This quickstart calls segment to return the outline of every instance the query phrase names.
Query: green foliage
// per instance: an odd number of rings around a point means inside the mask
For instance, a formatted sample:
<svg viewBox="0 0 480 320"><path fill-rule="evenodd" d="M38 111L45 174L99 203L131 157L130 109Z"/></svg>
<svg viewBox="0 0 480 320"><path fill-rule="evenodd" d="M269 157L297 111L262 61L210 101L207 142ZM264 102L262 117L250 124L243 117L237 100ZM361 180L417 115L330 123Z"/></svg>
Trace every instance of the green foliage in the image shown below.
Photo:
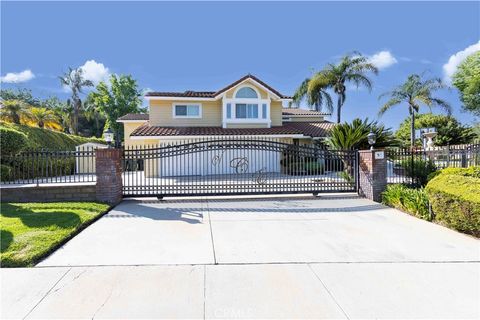
<svg viewBox="0 0 480 320"><path fill-rule="evenodd" d="M35 106L40 107L41 103L39 99L33 97L31 90L23 88L21 89L1 89L0 92L0 96L4 101L11 100L15 100L20 101L26 104L31 106Z"/></svg>
<svg viewBox="0 0 480 320"><path fill-rule="evenodd" d="M410 188L404 185L398 184L394 184L388 186L386 190L382 194L382 203L391 206L408 213L420 218L428 221L432 221L432 217L428 209L428 199L426 191L423 188L417 189Z"/></svg>
<svg viewBox="0 0 480 320"><path fill-rule="evenodd" d="M416 113L418 113L421 105L425 105L431 109L433 107L439 107L445 110L450 116L451 112L451 106L445 101L439 98L433 97L434 92L445 87L440 79L436 78L425 80L424 81L420 75L414 74L407 78L406 82L389 92L382 94L379 98L387 96L391 98L380 108L379 115L381 116L395 105L404 104L408 107L411 125L410 127L411 145L414 146L414 132Z"/></svg>
<svg viewBox="0 0 480 320"><path fill-rule="evenodd" d="M353 83L357 88L361 86L365 87L371 90L372 86L372 82L367 76L368 72L378 73L378 69L370 62L368 58L363 56L357 52L353 52L351 55L346 55L336 64L329 64L310 78L305 79L299 87L294 95L294 103L298 105L305 98L309 106L314 106L318 111L325 105L330 112L332 109L332 100L327 90L330 89L337 95L337 123L341 123L341 110L346 99L346 83Z"/></svg>
<svg viewBox="0 0 480 320"><path fill-rule="evenodd" d="M456 72L453 76L453 84L460 92L460 96L464 109L480 116L480 51L478 51L466 58L458 67Z"/></svg>
<svg viewBox="0 0 480 320"><path fill-rule="evenodd" d="M118 123L117 124L117 119L126 114L131 113L139 113L143 111L141 108L141 92L138 88L136 81L129 75L112 75L110 78L110 86L103 82L100 82L97 86L95 91L90 93L89 100L94 104L96 109L105 115L106 119L106 127L110 127L115 134L117 145L123 140L123 125Z"/></svg>
<svg viewBox="0 0 480 320"><path fill-rule="evenodd" d="M4 123L0 122L0 127L2 131L2 151L3 153L4 143L11 145L17 144L17 138L11 139L7 137L4 141L3 134L3 130L13 130L22 133L27 139L21 143L22 148L19 150L34 149L57 150L75 150L75 146L88 142L106 143L103 140L95 138L89 138L62 133L40 128L23 125L17 125L9 123Z"/></svg>
<svg viewBox="0 0 480 320"><path fill-rule="evenodd" d="M462 169L458 168L454 169L444 169L427 184L426 188L432 208L435 214L435 219L448 227L480 237L480 167L472 167L474 168Z"/></svg>
<svg viewBox="0 0 480 320"><path fill-rule="evenodd" d="M108 205L89 202L61 202L57 203L1 203L0 212L1 222L1 267L23 267L32 266L59 246L66 238L70 237L87 224L99 215L108 210Z"/></svg>
<svg viewBox="0 0 480 320"><path fill-rule="evenodd" d="M401 167L405 169L405 176L409 177L413 179L412 181L416 181L419 185L424 186L428 181L430 175L437 170L435 165L433 161L429 159L427 161L421 158L415 157L412 159L405 159L400 162Z"/></svg>
<svg viewBox="0 0 480 320"><path fill-rule="evenodd" d="M352 123L347 123L347 122L337 125L331 130L329 138L326 141L332 148L342 150L367 149L371 146L368 143L367 135L371 132L376 133L376 140L375 147L383 147L395 145L396 143L390 128L384 128L384 125L374 121L369 121L368 118L363 120L357 118L352 121Z"/></svg>
<svg viewBox="0 0 480 320"><path fill-rule="evenodd" d="M6 181L10 179L11 175L12 168L10 166L2 164L0 164L0 180L2 181Z"/></svg>
<svg viewBox="0 0 480 320"><path fill-rule="evenodd" d="M27 146L27 141L28 143L27 136L22 132L18 131L13 128L6 127L0 126L0 138L1 142L0 146L1 154L5 156L6 155L14 155L18 153Z"/></svg>
<svg viewBox="0 0 480 320"><path fill-rule="evenodd" d="M470 143L474 140L476 135L470 127L464 126L456 119L453 116L437 115L430 113L425 114L417 114L415 121L415 129L431 127L435 127L437 131L437 135L434 140L436 145L443 146L448 144L452 145L457 144L465 144ZM410 131L411 117L407 117L400 125L399 129L395 132L395 136L402 142L407 145L410 141ZM416 145L422 145L422 141L420 138L415 141Z"/></svg>

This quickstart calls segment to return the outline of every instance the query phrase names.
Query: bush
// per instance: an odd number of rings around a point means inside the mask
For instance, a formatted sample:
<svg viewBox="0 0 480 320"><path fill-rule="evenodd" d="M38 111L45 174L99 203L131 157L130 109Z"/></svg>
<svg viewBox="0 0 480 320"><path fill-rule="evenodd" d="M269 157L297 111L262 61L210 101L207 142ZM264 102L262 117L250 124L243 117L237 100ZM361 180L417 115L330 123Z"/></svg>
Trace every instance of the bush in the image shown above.
<svg viewBox="0 0 480 320"><path fill-rule="evenodd" d="M0 150L2 155L14 155L19 153L22 149L26 147L27 143L27 136L23 133L16 130L10 128L0 127L0 132L1 146Z"/></svg>
<svg viewBox="0 0 480 320"><path fill-rule="evenodd" d="M13 130L24 135L26 138L22 145L23 145L25 150L30 149L61 150L67 150L71 151L75 150L75 147L81 144L88 142L106 143L102 140L97 138L88 138L54 131L36 127L31 127L24 125L18 125L10 123L0 122L0 128L2 131L2 152L4 140L3 137L3 130ZM14 143L15 140L7 139L7 143Z"/></svg>
<svg viewBox="0 0 480 320"><path fill-rule="evenodd" d="M408 213L420 218L428 221L432 221L432 217L429 211L428 206L428 199L427 194L423 188L416 189L410 188L404 185L398 184L389 185L386 190L382 194L382 203L391 206Z"/></svg>
<svg viewBox="0 0 480 320"><path fill-rule="evenodd" d="M2 181L6 181L10 180L10 177L12 168L9 166L1 164L0 167L0 180Z"/></svg>
<svg viewBox="0 0 480 320"><path fill-rule="evenodd" d="M427 160L416 158L412 159L408 159L402 160L400 164L404 171L406 176L412 178L413 182L421 186L425 186L427 184L429 175L436 171L436 167L433 161L429 159Z"/></svg>
<svg viewBox="0 0 480 320"><path fill-rule="evenodd" d="M433 210L435 214L435 219L440 223L450 228L477 236L480 236L480 167L472 167L467 169L455 168L451 168L442 170L427 184L426 189Z"/></svg>

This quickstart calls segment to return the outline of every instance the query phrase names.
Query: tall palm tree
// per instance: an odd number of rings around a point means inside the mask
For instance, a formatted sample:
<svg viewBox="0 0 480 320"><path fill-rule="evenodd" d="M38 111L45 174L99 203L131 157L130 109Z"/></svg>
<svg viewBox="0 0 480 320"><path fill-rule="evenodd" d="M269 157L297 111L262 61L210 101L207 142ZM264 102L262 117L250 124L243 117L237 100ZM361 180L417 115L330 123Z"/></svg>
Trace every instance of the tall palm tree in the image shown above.
<svg viewBox="0 0 480 320"><path fill-rule="evenodd" d="M331 103L331 98L326 98L327 93L326 89L332 89L337 96L337 123L341 123L341 111L346 99L346 83L354 83L357 87L364 86L371 92L372 86L372 81L368 78L367 73L371 72L378 75L378 70L368 59L357 52L353 52L352 54L346 55L342 58L338 64L329 64L323 69L317 73L310 79L306 79L302 85L306 86L306 93L303 97L307 96L307 103L312 106L312 102L324 102L329 109L333 109L327 104ZM300 96L302 92L300 89L305 91L304 87L300 86L296 93ZM319 106L315 105L316 109L319 110Z"/></svg>
<svg viewBox="0 0 480 320"><path fill-rule="evenodd" d="M28 123L32 125L36 125L41 128L46 128L58 130L63 129L57 117L53 111L45 108L32 107L30 111L28 118Z"/></svg>
<svg viewBox="0 0 480 320"><path fill-rule="evenodd" d="M408 108L411 120L410 133L411 146L413 147L415 142L415 116L419 111L421 104L428 106L431 110L432 107L439 107L445 110L450 116L451 112L451 106L444 100L432 96L433 93L438 90L445 87L440 78L436 78L423 80L421 75L413 74L407 78L406 82L389 92L383 94L378 98L380 99L388 95L390 98L381 108L379 112L380 116L393 107L393 106L405 103Z"/></svg>
<svg viewBox="0 0 480 320"><path fill-rule="evenodd" d="M61 84L70 88L71 92L71 97L73 109L73 128L74 134L78 134L78 121L79 115L82 105L81 101L80 96L84 87L89 87L93 86L93 82L83 78L83 69L79 68L75 69L69 68L68 72L63 75L59 77Z"/></svg>
<svg viewBox="0 0 480 320"><path fill-rule="evenodd" d="M326 110L331 113L333 110L333 103L331 97L327 91L325 90L326 86L324 87L318 87L316 91L308 92L308 86L312 78L306 78L297 89L293 97L292 102L298 106L302 100L306 99L308 105L311 107L313 106L317 111L321 111L325 105Z"/></svg>
<svg viewBox="0 0 480 320"><path fill-rule="evenodd" d="M28 115L30 106L24 102L20 100L13 99L11 100L5 100L1 101L0 114L0 119L5 121L14 123L19 125Z"/></svg>

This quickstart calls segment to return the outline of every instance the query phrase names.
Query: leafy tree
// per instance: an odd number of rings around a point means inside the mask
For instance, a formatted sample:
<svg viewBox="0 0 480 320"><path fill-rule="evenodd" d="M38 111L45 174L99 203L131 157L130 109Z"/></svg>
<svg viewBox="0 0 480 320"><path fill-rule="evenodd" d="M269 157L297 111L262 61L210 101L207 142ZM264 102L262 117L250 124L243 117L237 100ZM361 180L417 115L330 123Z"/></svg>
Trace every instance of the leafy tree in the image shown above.
<svg viewBox="0 0 480 320"><path fill-rule="evenodd" d="M415 123L415 129L431 127L435 127L437 131L437 135L434 140L436 145L459 144L471 143L476 136L472 128L462 125L458 120L451 116L439 115L429 113L425 114L418 114ZM399 140L407 144L410 140L410 128L411 120L408 116L401 124L395 135ZM421 145L422 141L420 138L415 141L416 145Z"/></svg>
<svg viewBox="0 0 480 320"><path fill-rule="evenodd" d="M382 94L379 99L389 95L390 99L380 108L379 115L383 115L387 111L396 105L405 104L408 108L410 116L410 136L411 146L414 146L415 140L415 117L419 110L422 103L430 108L437 106L442 108L447 111L448 114L451 114L451 107L445 100L431 96L434 92L444 87L440 79L436 78L425 80L424 81L420 75L414 74L409 76L406 82L389 92Z"/></svg>
<svg viewBox="0 0 480 320"><path fill-rule="evenodd" d="M20 89L1 89L0 92L0 97L4 100L15 100L20 101L26 104L26 105L35 106L40 106L40 101L36 98L34 98L31 92L31 90L24 88Z"/></svg>
<svg viewBox="0 0 480 320"><path fill-rule="evenodd" d="M115 134L115 143L118 148L123 137L123 126L117 122L117 119L122 116L129 113L139 113L143 111L141 108L141 92L138 88L136 81L129 75L111 75L110 80L110 86L103 82L101 82L97 85L96 90L90 93L89 98L99 112L103 113L107 120L105 126L110 128Z"/></svg>
<svg viewBox="0 0 480 320"><path fill-rule="evenodd" d="M352 54L344 56L338 64L328 64L324 69L317 73L310 79L306 79L298 89L294 96L294 101L297 105L304 97L309 105L314 106L317 110L321 110L322 105L326 106L328 110L332 110L332 101L326 89L332 89L337 96L337 123L341 122L341 111L346 99L346 83L353 83L358 87L363 86L371 90L372 86L371 80L367 77L367 73L372 72L377 75L378 70L373 64L369 62L367 58L356 52Z"/></svg>
<svg viewBox="0 0 480 320"><path fill-rule="evenodd" d="M70 88L71 92L71 98L73 109L73 133L78 134L79 129L78 122L80 111L82 107L82 102L80 96L84 87L88 87L93 86L93 83L89 80L84 79L83 74L83 69L79 68L75 69L69 68L68 72L63 75L59 77L61 84Z"/></svg>
<svg viewBox="0 0 480 320"><path fill-rule="evenodd" d="M468 57L459 65L457 70L453 77L453 85L460 91L460 95L463 106L464 109L480 116L480 50Z"/></svg>
<svg viewBox="0 0 480 320"><path fill-rule="evenodd" d="M58 130L63 129L57 117L53 111L45 108L32 107L30 110L27 123L31 125L35 125L41 128L46 128Z"/></svg>
<svg viewBox="0 0 480 320"><path fill-rule="evenodd" d="M326 141L328 145L335 149L342 150L367 149L370 147L367 136L370 132L376 133L376 140L375 147L383 147L395 145L396 141L390 128L385 128L383 124L380 124L376 121L369 121L368 118L363 120L356 118L350 123L346 122L335 126L331 131L329 136Z"/></svg>
<svg viewBox="0 0 480 320"><path fill-rule="evenodd" d="M28 118L29 110L30 106L23 101L14 99L15 100L5 100L1 102L0 115L0 119L7 122L11 122L16 124L20 124L24 119Z"/></svg>
<svg viewBox="0 0 480 320"><path fill-rule="evenodd" d="M92 121L93 121L93 134L97 137L101 137L101 136L103 132L103 127L105 123L105 118L103 114L98 110L95 104L92 100L92 96L90 95L89 95L86 100L84 104L84 114L87 120Z"/></svg>

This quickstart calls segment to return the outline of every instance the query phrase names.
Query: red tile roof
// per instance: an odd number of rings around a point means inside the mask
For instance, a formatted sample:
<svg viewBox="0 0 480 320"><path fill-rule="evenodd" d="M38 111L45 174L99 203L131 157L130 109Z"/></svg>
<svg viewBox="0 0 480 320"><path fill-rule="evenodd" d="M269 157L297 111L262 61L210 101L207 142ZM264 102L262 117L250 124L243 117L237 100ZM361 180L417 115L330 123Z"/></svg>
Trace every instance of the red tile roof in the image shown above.
<svg viewBox="0 0 480 320"><path fill-rule="evenodd" d="M234 87L240 83L248 79L251 79L259 83L266 88L278 96L283 99L290 99L291 97L282 94L265 83L256 77L252 75L248 74L240 79L217 91L191 91L191 90L183 92L147 92L144 96L151 97L181 97L204 98L213 98L226 91Z"/></svg>
<svg viewBox="0 0 480 320"><path fill-rule="evenodd" d="M332 113L318 111L309 109L297 108L283 108L282 111L282 115L287 116L318 116L329 115Z"/></svg>
<svg viewBox="0 0 480 320"><path fill-rule="evenodd" d="M149 114L136 114L130 113L118 118L118 121L127 120L143 120L148 121L149 119Z"/></svg>
<svg viewBox="0 0 480 320"><path fill-rule="evenodd" d="M328 135L328 131L332 128L334 124L329 122L293 122L278 126L267 128L233 128L211 127L169 127L151 126L147 124L142 125L132 132L131 136L204 136L218 135L222 136L235 135L297 135L302 134L306 136L317 137L324 137Z"/></svg>

